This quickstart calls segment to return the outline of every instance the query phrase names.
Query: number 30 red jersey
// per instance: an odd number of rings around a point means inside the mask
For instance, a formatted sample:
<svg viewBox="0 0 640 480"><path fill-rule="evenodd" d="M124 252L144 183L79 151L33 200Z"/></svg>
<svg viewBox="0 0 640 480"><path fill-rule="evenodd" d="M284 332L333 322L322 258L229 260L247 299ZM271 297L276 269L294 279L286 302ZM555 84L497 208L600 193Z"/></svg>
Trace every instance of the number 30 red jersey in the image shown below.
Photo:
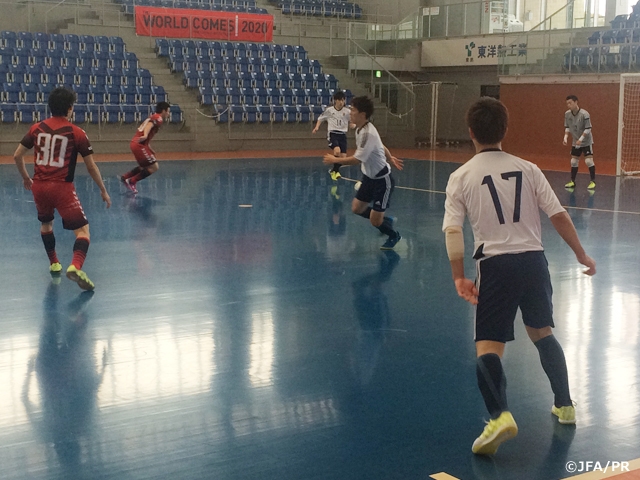
<svg viewBox="0 0 640 480"><path fill-rule="evenodd" d="M83 158L94 152L85 131L74 125L64 117L52 117L32 126L20 143L27 149L35 148L34 152L35 166L34 180L48 181L73 182L78 152Z"/></svg>

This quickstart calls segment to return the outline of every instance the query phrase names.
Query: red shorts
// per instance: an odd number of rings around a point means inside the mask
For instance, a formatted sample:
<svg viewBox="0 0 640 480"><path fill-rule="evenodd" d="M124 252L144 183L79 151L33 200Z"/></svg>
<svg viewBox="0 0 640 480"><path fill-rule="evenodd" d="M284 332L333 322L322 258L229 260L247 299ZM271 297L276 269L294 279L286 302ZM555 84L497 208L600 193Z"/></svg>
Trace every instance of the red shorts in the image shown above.
<svg viewBox="0 0 640 480"><path fill-rule="evenodd" d="M76 230L88 224L88 221L86 217L76 193L73 183L69 182L45 181L37 181L33 181L32 190L38 214L38 220L43 223L48 223L54 221L54 210L57 210L63 222L64 229L71 230Z"/></svg>
<svg viewBox="0 0 640 480"><path fill-rule="evenodd" d="M151 165L157 161L153 153L148 145L140 144L135 140L130 143L130 148L136 160L141 167L146 167Z"/></svg>

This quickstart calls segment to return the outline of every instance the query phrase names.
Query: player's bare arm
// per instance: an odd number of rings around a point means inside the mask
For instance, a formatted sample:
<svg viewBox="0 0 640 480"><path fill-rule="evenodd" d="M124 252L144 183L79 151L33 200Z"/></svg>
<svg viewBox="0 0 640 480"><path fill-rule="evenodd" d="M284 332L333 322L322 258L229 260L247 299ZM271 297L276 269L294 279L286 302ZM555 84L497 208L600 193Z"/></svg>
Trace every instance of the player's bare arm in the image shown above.
<svg viewBox="0 0 640 480"><path fill-rule="evenodd" d="M324 122L322 120L318 120L316 124L314 129L312 131L313 134L317 133L319 129L320 125Z"/></svg>
<svg viewBox="0 0 640 480"><path fill-rule="evenodd" d="M583 271L583 273L590 276L596 274L596 264L594 260L587 255L582 246L572 221L567 212L561 212L550 217L551 222L558 233L574 252L579 263L587 267L587 270Z"/></svg>
<svg viewBox="0 0 640 480"><path fill-rule="evenodd" d="M106 203L108 209L111 205L111 200L103 181L99 170L93 158L93 155L89 155L83 158L85 164L88 172L91 177L99 188L101 193L102 200Z"/></svg>
<svg viewBox="0 0 640 480"><path fill-rule="evenodd" d="M478 304L478 291L473 281L465 277L464 270L464 243L462 227L454 226L445 229L445 241L448 255L452 271L452 275L457 293L459 296L473 305Z"/></svg>
<svg viewBox="0 0 640 480"><path fill-rule="evenodd" d="M563 145L566 146L568 143L568 137L570 133L570 129L565 127L565 133L563 141Z"/></svg>
<svg viewBox="0 0 640 480"><path fill-rule="evenodd" d="M386 146L384 146L385 155L388 162L394 167L399 170L403 170L404 161L392 155Z"/></svg>
<svg viewBox="0 0 640 480"><path fill-rule="evenodd" d="M32 188L33 181L29 175L25 164L24 155L29 151L26 147L21 144L19 144L14 154L14 160L21 176L23 180L23 185L26 190L31 190Z"/></svg>

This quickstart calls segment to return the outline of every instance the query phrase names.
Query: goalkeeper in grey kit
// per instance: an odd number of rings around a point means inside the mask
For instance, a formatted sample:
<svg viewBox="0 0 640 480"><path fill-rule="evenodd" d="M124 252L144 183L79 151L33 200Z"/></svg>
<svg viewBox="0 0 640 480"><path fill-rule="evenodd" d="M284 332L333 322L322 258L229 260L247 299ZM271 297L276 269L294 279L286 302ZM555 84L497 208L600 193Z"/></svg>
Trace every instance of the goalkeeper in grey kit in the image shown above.
<svg viewBox="0 0 640 480"><path fill-rule="evenodd" d="M580 156L584 154L586 166L588 166L590 175L590 182L587 187L590 191L594 191L596 186L595 179L595 165L593 159L593 141L591 121L589 113L585 110L579 107L577 96L573 95L566 96L566 104L569 109L565 113L565 132L563 145L567 145L570 133L572 137L571 162L571 180L564 187L571 190L575 188L575 180L578 172L579 160Z"/></svg>

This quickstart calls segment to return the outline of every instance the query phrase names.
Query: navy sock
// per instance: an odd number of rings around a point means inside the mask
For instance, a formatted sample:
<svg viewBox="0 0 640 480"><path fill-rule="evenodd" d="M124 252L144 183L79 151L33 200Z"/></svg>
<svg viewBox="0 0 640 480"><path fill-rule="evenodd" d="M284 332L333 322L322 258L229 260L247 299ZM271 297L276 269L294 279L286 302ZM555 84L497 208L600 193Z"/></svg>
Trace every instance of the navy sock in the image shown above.
<svg viewBox="0 0 640 480"><path fill-rule="evenodd" d="M498 418L503 411L508 411L506 395L506 385L507 383L502 366L500 357L496 354L486 354L477 358L477 367L476 369L479 389L492 419Z"/></svg>
<svg viewBox="0 0 640 480"><path fill-rule="evenodd" d="M577 176L578 171L578 167L571 167L571 180L574 182Z"/></svg>
<svg viewBox="0 0 640 480"><path fill-rule="evenodd" d="M371 207L367 207L365 211L361 213L357 214L362 217L368 219L370 218L370 214L372 210L372 208Z"/></svg>
<svg viewBox="0 0 640 480"><path fill-rule="evenodd" d="M378 228L380 232L390 237L394 237L397 236L397 232L392 228L392 222L390 218L388 217L384 217L383 222Z"/></svg>
<svg viewBox="0 0 640 480"><path fill-rule="evenodd" d="M572 405L569 388L567 367L565 358L562 347L554 336L550 335L534 343L539 352L540 360L543 368L549 379L555 397L554 402L556 407L568 406Z"/></svg>
<svg viewBox="0 0 640 480"><path fill-rule="evenodd" d="M595 165L589 167L590 177L591 181L595 181Z"/></svg>

